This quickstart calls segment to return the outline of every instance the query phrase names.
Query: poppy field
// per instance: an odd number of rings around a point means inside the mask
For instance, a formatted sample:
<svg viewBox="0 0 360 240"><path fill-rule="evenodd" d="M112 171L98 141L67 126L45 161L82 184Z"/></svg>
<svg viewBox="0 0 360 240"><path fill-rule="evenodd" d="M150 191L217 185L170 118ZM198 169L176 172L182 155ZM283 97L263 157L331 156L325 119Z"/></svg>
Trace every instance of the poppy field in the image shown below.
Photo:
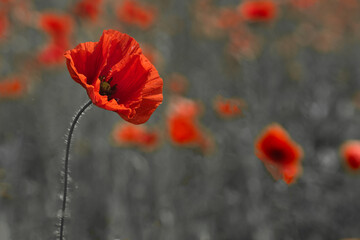
<svg viewBox="0 0 360 240"><path fill-rule="evenodd" d="M148 240L234 240L238 239L271 240L283 239L290 240L357 240L360 236L360 0L79 0L53 1L0 0L0 240L25 239Z"/></svg>

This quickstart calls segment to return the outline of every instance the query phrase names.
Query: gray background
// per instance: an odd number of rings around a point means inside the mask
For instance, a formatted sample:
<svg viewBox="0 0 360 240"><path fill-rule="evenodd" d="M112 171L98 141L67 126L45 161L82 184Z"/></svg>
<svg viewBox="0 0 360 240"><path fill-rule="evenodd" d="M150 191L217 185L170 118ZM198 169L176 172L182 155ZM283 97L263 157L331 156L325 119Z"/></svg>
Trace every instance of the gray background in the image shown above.
<svg viewBox="0 0 360 240"><path fill-rule="evenodd" d="M332 0L319 11L297 12L285 1L279 2L280 16L270 24L246 24L249 31L263 40L255 58L229 54L226 50L229 45L229 35L210 36L202 31L206 23L199 21L199 11L194 0L158 0L149 2L160 11L155 25L146 30L124 24L117 20L112 7L117 1L104 1L102 14L97 23L87 22L74 15L76 24L72 39L72 46L84 41L98 41L103 29L120 29L143 43L152 44L161 54L164 62L158 69L166 85L168 76L177 71L189 79L190 85L186 97L204 102L205 111L200 122L212 133L217 149L210 155L202 155L199 151L173 146L164 133L162 145L155 152L145 153L133 148L119 148L110 144L110 134L115 124L121 120L117 114L95 107L86 112L76 130L71 151L71 201L69 207L70 217L66 222L68 239L115 240L138 240L142 239L171 240L224 240L247 239L262 240L293 239L326 240L360 236L360 177L345 172L337 149L346 139L360 139L360 113L352 101L359 88L360 45L357 32L350 27L360 23L356 15L346 14L349 18L342 32L333 32L322 25L320 13L330 13L336 19L343 18L344 10L338 9ZM23 71L31 79L30 92L19 99L0 101L0 150L1 188L9 195L0 198L0 240L32 240L55 239L57 212L60 207L60 173L65 146L64 142L70 120L79 107L88 100L85 90L71 79L64 64L56 67L39 67L35 70L21 67L29 60L33 59L47 40L46 35L34 26L20 24L10 11L10 27L8 36L0 42L0 72L2 77ZM254 141L261 130L271 122L279 122L304 149L303 174L294 185L289 186L281 181L275 182L254 154ZM240 97L246 100L248 107L243 117L230 120L220 119L212 109L212 100L219 94L228 97ZM340 39L331 51L318 51L315 46L321 40L305 45L300 43L309 36L298 36L298 28L304 22L314 26L316 31L327 30ZM35 0L29 6L34 13L49 10L70 13L75 2ZM159 126L165 124L165 113L170 93L165 90L163 102L146 125ZM239 1L218 1L210 3L214 6L236 7Z"/></svg>

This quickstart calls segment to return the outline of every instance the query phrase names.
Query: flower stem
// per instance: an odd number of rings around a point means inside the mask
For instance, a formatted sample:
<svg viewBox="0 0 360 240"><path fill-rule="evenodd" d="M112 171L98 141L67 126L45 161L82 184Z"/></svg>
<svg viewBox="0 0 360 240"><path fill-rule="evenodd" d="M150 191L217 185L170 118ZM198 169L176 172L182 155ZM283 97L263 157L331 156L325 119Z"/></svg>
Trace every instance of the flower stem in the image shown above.
<svg viewBox="0 0 360 240"><path fill-rule="evenodd" d="M65 215L67 198L68 186L69 166L69 154L72 136L75 127L80 117L89 106L90 106L92 102L91 100L85 104L77 113L74 118L68 133L66 149L64 167L64 182L62 200L62 206L60 219L59 234L59 240L63 240L64 232L64 227Z"/></svg>

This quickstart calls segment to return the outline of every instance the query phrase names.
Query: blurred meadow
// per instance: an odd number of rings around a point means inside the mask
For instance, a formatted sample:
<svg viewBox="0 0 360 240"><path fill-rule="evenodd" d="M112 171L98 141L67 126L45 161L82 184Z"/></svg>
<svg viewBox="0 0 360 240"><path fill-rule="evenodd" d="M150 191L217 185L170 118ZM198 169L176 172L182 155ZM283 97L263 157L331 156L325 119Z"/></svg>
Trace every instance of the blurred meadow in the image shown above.
<svg viewBox="0 0 360 240"><path fill-rule="evenodd" d="M82 117L75 131L70 154L71 173L69 215L66 221L67 239L90 240L233 240L242 239L265 240L312 240L347 239L360 237L360 177L357 173L360 163L348 166L340 147L348 140L360 140L360 0L72 0L0 0L0 240L43 240L54 239L60 204L61 183L66 135L74 114L89 98L84 89L69 76L63 53L83 42L98 42L104 29L113 29L129 34L139 42L144 54L156 67L164 81L164 100L146 124L134 126L127 123L115 113L93 106ZM289 184L281 179L275 180L264 160L258 158L255 148L259 134L271 123L279 123L303 152L295 180Z"/></svg>

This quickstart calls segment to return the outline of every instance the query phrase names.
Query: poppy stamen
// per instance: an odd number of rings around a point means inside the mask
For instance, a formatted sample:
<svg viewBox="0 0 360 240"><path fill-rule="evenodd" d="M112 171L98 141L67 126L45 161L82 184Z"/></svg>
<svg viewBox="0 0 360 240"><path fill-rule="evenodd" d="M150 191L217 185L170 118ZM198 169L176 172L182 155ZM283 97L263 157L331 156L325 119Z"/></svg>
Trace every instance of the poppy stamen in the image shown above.
<svg viewBox="0 0 360 240"><path fill-rule="evenodd" d="M108 81L107 79L108 77L103 76L99 76L99 80L101 81L100 85L100 89L99 91L100 95L111 97L109 96L113 94L115 89L116 89L116 84L113 86L110 85L110 84L113 79L111 76Z"/></svg>

